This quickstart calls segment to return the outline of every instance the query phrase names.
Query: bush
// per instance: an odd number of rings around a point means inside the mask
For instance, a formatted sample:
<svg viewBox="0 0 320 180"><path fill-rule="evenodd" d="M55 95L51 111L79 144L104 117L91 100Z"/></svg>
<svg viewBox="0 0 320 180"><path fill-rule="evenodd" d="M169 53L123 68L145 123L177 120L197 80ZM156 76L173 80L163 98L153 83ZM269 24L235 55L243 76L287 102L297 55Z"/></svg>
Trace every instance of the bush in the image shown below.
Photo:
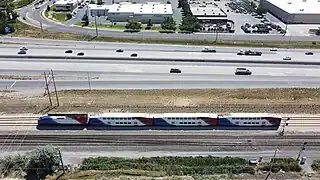
<svg viewBox="0 0 320 180"><path fill-rule="evenodd" d="M69 20L73 17L72 16L71 13L67 13L66 15L66 19Z"/></svg>
<svg viewBox="0 0 320 180"><path fill-rule="evenodd" d="M272 166L271 171L274 173L278 172L281 170L288 172L299 172L302 170L299 164L299 162L292 158L274 158L273 157L272 162L261 163L258 168L259 170L264 171L269 171L270 169L271 164Z"/></svg>
<svg viewBox="0 0 320 180"><path fill-rule="evenodd" d="M120 169L127 170L134 169L148 171L157 171L166 172L167 175L184 175L203 174L207 175L216 174L227 174L234 173L232 174L247 173L254 174L254 168L248 165L247 161L243 159L239 158L224 157L226 158L207 156L209 157L160 157L144 158L136 159L114 158L102 157L92 158L88 158L84 160L81 166L81 170L115 170Z"/></svg>
<svg viewBox="0 0 320 180"><path fill-rule="evenodd" d="M133 33L140 32L140 30L134 29L128 29L124 30L124 32L128 32Z"/></svg>
<svg viewBox="0 0 320 180"><path fill-rule="evenodd" d="M153 28L151 26L147 26L146 28L145 26L145 30L151 30Z"/></svg>
<svg viewBox="0 0 320 180"><path fill-rule="evenodd" d="M314 171L320 171L320 160L316 160L312 162L314 163L311 165L311 166Z"/></svg>
<svg viewBox="0 0 320 180"><path fill-rule="evenodd" d="M161 30L158 32L163 33L175 33L175 31L171 30Z"/></svg>

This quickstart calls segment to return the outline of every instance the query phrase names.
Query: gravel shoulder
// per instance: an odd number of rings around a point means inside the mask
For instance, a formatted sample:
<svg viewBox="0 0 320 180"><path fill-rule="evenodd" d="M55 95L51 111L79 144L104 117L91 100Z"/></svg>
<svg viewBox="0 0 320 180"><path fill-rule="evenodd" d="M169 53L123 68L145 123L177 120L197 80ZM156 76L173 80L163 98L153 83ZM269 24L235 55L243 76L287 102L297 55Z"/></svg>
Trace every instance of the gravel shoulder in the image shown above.
<svg viewBox="0 0 320 180"><path fill-rule="evenodd" d="M155 113L168 112L215 112L219 113L234 112L258 112L281 113L285 113L314 114L320 112L320 89L206 89L178 90L175 89L171 90L94 90L90 91L86 90L79 90L59 91L58 95L60 103L60 107L48 108L49 105L48 96L25 96L18 92L0 91L0 109L2 114L31 113L45 113L49 111L54 112L82 112L93 113L116 112L151 112ZM55 94L51 93L52 102L56 105L55 98Z"/></svg>

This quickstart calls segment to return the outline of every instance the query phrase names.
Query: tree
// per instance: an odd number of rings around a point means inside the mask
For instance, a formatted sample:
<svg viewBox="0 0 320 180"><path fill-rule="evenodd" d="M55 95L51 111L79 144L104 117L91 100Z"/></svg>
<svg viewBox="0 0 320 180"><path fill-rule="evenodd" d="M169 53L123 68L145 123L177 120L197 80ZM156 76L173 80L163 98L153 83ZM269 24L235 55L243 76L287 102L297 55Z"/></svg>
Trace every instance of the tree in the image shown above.
<svg viewBox="0 0 320 180"><path fill-rule="evenodd" d="M181 29L179 30L193 32L198 32L201 27L201 25L199 23L197 18L193 16L184 16L182 19L182 20L181 24L179 28Z"/></svg>
<svg viewBox="0 0 320 180"><path fill-rule="evenodd" d="M147 25L148 27L152 27L153 25L152 23L152 19L149 19Z"/></svg>
<svg viewBox="0 0 320 180"><path fill-rule="evenodd" d="M46 11L50 11L50 6L48 4Z"/></svg>
<svg viewBox="0 0 320 180"><path fill-rule="evenodd" d="M105 3L101 0L97 0L97 5L101 5Z"/></svg>
<svg viewBox="0 0 320 180"><path fill-rule="evenodd" d="M175 31L176 29L176 23L172 17L167 17L168 18L165 18L164 22L161 24L161 28L165 30L171 30Z"/></svg>
<svg viewBox="0 0 320 180"><path fill-rule="evenodd" d="M43 148L38 148L35 150L27 154L28 159L29 159L26 165L26 170L27 176L31 176L37 179L44 179L48 174L52 174L59 166L60 162L59 150L56 148L49 146L47 146Z"/></svg>
<svg viewBox="0 0 320 180"><path fill-rule="evenodd" d="M257 7L256 3L255 3L251 1L250 4L250 6L254 9L258 8Z"/></svg>
<svg viewBox="0 0 320 180"><path fill-rule="evenodd" d="M141 23L137 22L139 21L133 20L129 20L127 24L125 26L126 29L139 30L141 29Z"/></svg>
<svg viewBox="0 0 320 180"><path fill-rule="evenodd" d="M69 20L72 18L72 14L71 13L67 13L66 15L66 19Z"/></svg>
<svg viewBox="0 0 320 180"><path fill-rule="evenodd" d="M262 6L264 5L260 4L256 10L256 13L260 15L262 14L266 14L268 11L269 10Z"/></svg>

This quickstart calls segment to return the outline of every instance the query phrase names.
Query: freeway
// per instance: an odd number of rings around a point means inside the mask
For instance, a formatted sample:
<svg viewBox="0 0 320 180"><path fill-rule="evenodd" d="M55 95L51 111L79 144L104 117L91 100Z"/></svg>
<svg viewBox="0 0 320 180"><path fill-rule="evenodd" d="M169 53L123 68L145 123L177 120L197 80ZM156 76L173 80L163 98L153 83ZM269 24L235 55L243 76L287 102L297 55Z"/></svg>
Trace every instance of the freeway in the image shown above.
<svg viewBox="0 0 320 180"><path fill-rule="evenodd" d="M33 26L40 27L40 23L45 28L54 30L58 32L66 32L87 35L95 36L96 34L95 29L84 28L73 26L69 26L57 23L42 17L41 13L45 10L47 6L50 2L46 2L39 9L35 9L34 5L27 6L23 8L19 11L21 21ZM199 33L193 34L168 34L153 32L126 33L120 31L104 30L99 29L99 35L102 36L113 37L132 38L147 39L145 38L162 39L176 39L180 40L183 39L194 40L203 39L210 40L214 40L216 37L211 34L203 34ZM220 33L217 39L234 41L239 40L250 40L273 41L280 41L278 40L287 41L320 41L320 36L294 36L272 35L256 35L252 34L248 35L244 35L224 34ZM22 17L26 17L26 20L23 20Z"/></svg>
<svg viewBox="0 0 320 180"><path fill-rule="evenodd" d="M0 85L0 89L5 89L9 88L24 92L43 93L44 82L42 75L43 71L53 69L55 73L58 89L88 89L88 75L90 78L90 84L92 89L117 89L121 88L126 89L169 89L210 88L262 88L285 87L319 87L320 81L320 70L319 66L304 66L284 65L240 64L208 63L181 63L155 62L146 61L137 63L128 61L98 61L90 60L86 61L80 60L49 61L46 59L38 59L39 63L34 63L33 59L22 60L13 58L10 62L5 59L0 59L1 75L29 76L32 80L20 80L16 78L1 77ZM250 76L235 76L234 74L236 67L248 67L254 74ZM182 70L182 74L170 74L169 69L174 67Z"/></svg>

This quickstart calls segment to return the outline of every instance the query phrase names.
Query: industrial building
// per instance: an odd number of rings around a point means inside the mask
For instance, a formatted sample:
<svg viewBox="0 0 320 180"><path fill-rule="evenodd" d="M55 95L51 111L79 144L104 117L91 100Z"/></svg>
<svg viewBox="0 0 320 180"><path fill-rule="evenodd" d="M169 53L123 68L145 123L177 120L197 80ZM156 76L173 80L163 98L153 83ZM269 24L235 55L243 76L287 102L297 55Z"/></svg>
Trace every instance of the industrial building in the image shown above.
<svg viewBox="0 0 320 180"><path fill-rule="evenodd" d="M56 1L53 5L53 6L56 12L57 11L71 11L75 9L78 5L79 4L83 2L82 0L60 0Z"/></svg>
<svg viewBox="0 0 320 180"><path fill-rule="evenodd" d="M193 15L194 16L202 23L226 23L228 20L227 14L220 8L215 4L211 2L207 3L203 3L199 1L189 1L190 9Z"/></svg>
<svg viewBox="0 0 320 180"><path fill-rule="evenodd" d="M147 23L151 19L153 24L160 24L168 17L172 17L173 13L171 4L162 4L155 2L149 2L145 4L134 4L126 2L121 3L109 5L102 5L90 4L88 5L87 14L89 18L89 21L93 21L97 17L106 17L109 21L114 22L126 22L131 19L134 19L138 21L143 23Z"/></svg>
<svg viewBox="0 0 320 180"><path fill-rule="evenodd" d="M263 7L267 8L270 13L277 17L282 21L288 24L319 24L320 22L320 0L262 0L262 3Z"/></svg>

